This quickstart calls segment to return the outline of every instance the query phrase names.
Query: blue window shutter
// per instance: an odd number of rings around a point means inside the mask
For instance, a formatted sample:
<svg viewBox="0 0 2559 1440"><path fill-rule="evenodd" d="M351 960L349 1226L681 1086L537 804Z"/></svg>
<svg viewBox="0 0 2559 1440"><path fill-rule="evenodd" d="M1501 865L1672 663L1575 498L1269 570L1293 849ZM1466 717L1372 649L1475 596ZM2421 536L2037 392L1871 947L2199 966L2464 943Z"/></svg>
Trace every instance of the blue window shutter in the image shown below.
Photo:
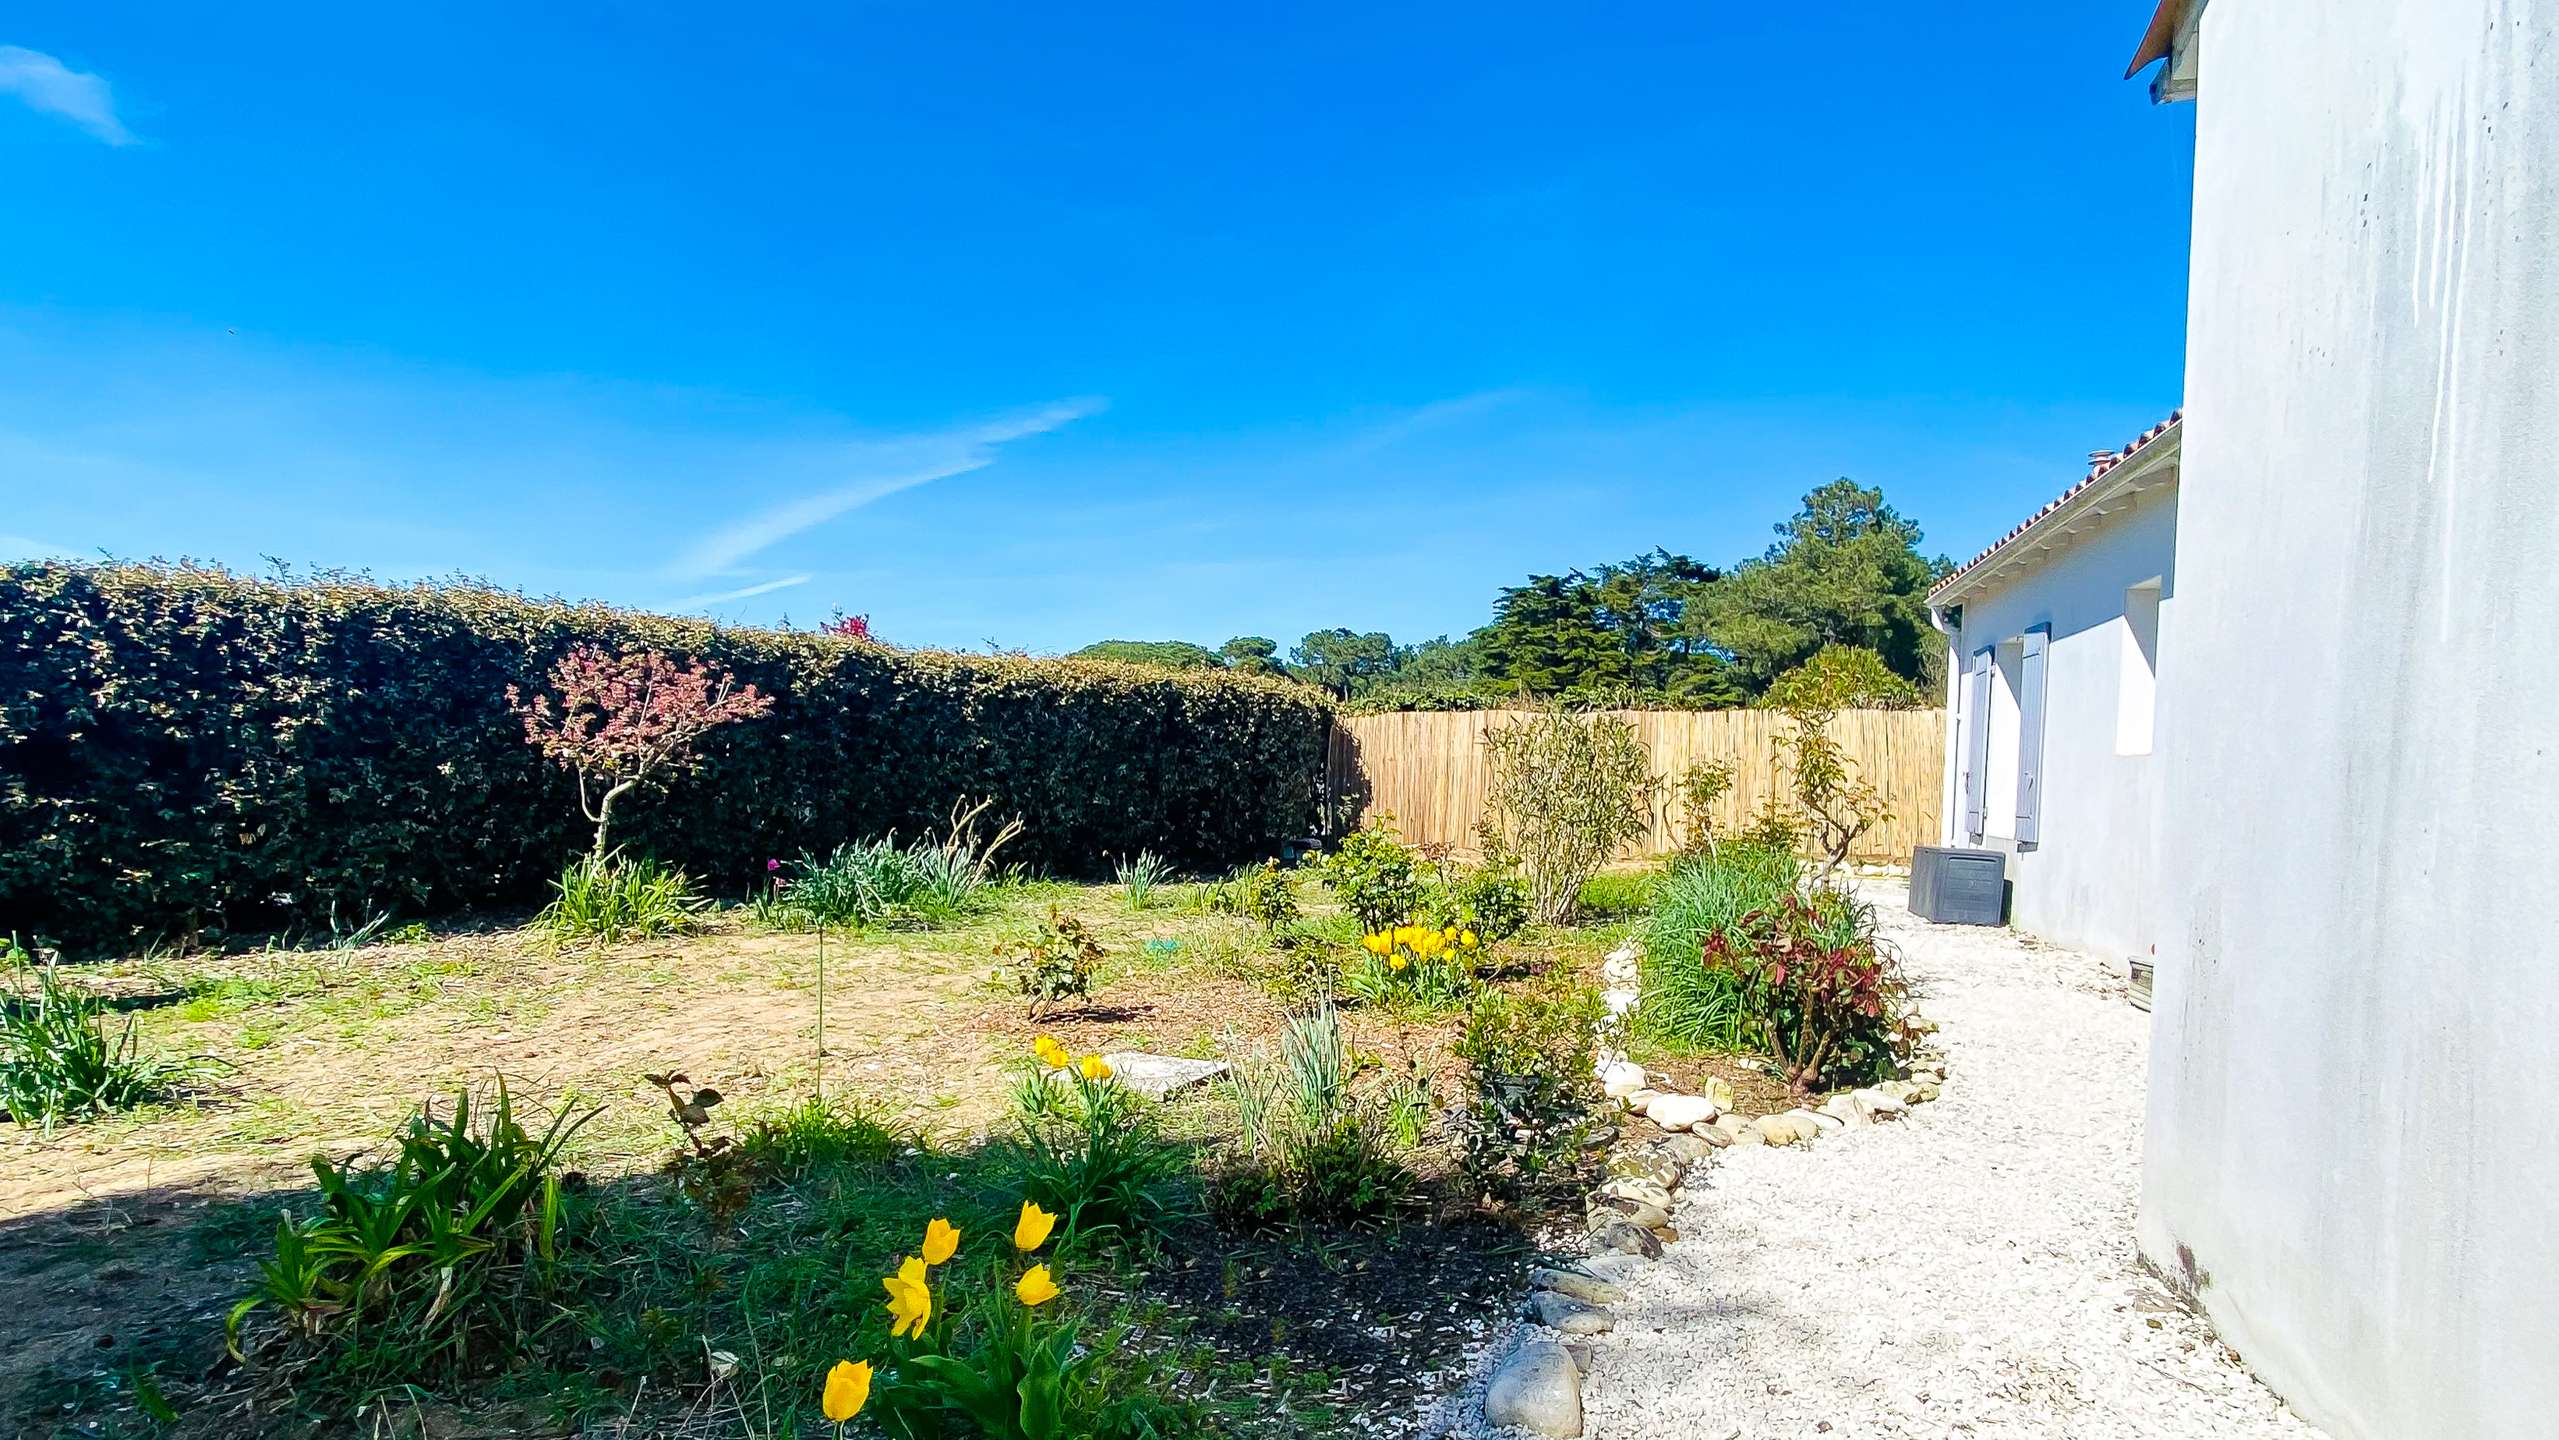
<svg viewBox="0 0 2559 1440"><path fill-rule="evenodd" d="M2046 711L2046 688L2050 627L2048 623L2029 630L2024 635L2019 671L2018 798L2016 838L2022 845L2040 842L2041 767Z"/></svg>
<svg viewBox="0 0 2559 1440"><path fill-rule="evenodd" d="M1965 748L1963 756L1962 795L1963 807L1962 838L1966 843L1978 844L1984 835L1986 780L1988 748L1992 653L1988 647L1973 652L1967 667L1962 720Z"/></svg>

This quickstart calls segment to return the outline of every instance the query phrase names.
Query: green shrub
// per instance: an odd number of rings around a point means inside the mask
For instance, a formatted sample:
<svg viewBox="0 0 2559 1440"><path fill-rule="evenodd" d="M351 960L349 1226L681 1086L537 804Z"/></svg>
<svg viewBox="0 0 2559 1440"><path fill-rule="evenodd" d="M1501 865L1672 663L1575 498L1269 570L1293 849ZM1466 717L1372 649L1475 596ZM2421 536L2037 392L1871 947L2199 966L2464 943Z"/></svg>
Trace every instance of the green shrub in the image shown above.
<svg viewBox="0 0 2559 1440"><path fill-rule="evenodd" d="M240 1356L243 1325L261 1307L278 1319L286 1360L318 1362L323 1374L363 1395L391 1386L427 1385L504 1363L566 1314L548 1295L561 1236L564 1197L555 1165L568 1138L597 1112L563 1110L539 1137L522 1127L502 1077L481 1109L464 1090L441 1119L430 1104L411 1118L388 1161L312 1159L323 1208L308 1219L283 1216L259 1286L232 1310L226 1331L234 1354Z"/></svg>
<svg viewBox="0 0 2559 1440"><path fill-rule="evenodd" d="M1015 991L1031 1000L1030 1013L1035 1017L1069 996L1080 1001L1089 997L1092 981L1105 953L1079 918L1052 907L1047 924L1033 936L999 949L1005 973Z"/></svg>
<svg viewBox="0 0 2559 1440"><path fill-rule="evenodd" d="M1656 783L1648 753L1630 725L1613 715L1579 716L1559 711L1536 714L1486 732L1483 740L1490 774L1484 830L1487 852L1515 853L1529 883L1532 916L1543 925L1569 924L1574 918L1582 885L1626 843L1647 834Z"/></svg>
<svg viewBox="0 0 2559 1440"><path fill-rule="evenodd" d="M1711 854L1717 847L1715 810L1734 785L1737 771L1732 760L1719 758L1694 762L1683 772L1676 786L1682 816L1681 851L1688 854Z"/></svg>
<svg viewBox="0 0 2559 1440"><path fill-rule="evenodd" d="M1613 919L1642 915L1652 908L1660 892L1664 879L1663 872L1655 870L1629 872L1613 872L1596 875L1584 882L1577 909L1585 920Z"/></svg>
<svg viewBox="0 0 2559 1440"><path fill-rule="evenodd" d="M1586 990L1549 990L1516 996L1489 989L1477 999L1455 1053L1466 1063L1469 1092L1463 1116L1461 1170L1478 1196L1513 1203L1561 1194L1580 1188L1594 1169L1596 1144L1607 1128L1601 1110L1603 1096L1594 1073L1594 1028L1602 1012L1597 997Z"/></svg>
<svg viewBox="0 0 2559 1440"><path fill-rule="evenodd" d="M35 966L14 939L0 949L0 973L12 977L13 989L0 994L0 1114L19 1126L41 1126L49 1135L56 1123L171 1099L209 1078L221 1067L209 1057L172 1057L145 1049L131 1016L113 1038L107 1032L105 1003L64 986L51 965ZM18 976L33 972L32 991L14 986Z"/></svg>
<svg viewBox="0 0 2559 1440"><path fill-rule="evenodd" d="M1262 865L1247 872L1237 883L1236 911L1275 933L1296 922L1301 914L1294 877L1274 860L1266 860Z"/></svg>
<svg viewBox="0 0 2559 1440"><path fill-rule="evenodd" d="M680 933L697 925L708 907L685 875L646 857L628 858L619 853L583 855L569 865L554 883L554 898L535 918L534 927L556 939L613 942L626 938Z"/></svg>
<svg viewBox="0 0 2559 1440"><path fill-rule="evenodd" d="M1805 661L1778 675L1755 704L1766 708L1790 710L1806 706L1834 711L1842 709L1917 709L1925 700L1917 685L1891 670L1881 654L1869 648L1832 643L1823 646Z"/></svg>
<svg viewBox="0 0 2559 1440"><path fill-rule="evenodd" d="M992 837L980 838L975 825L986 805L957 803L941 839L926 838L901 846L894 835L844 844L823 858L806 856L772 871L777 880L750 902L753 918L771 928L798 930L821 926L850 928L876 926L929 928L954 923L987 910L994 891L1013 876L996 868L995 857L1024 828L1018 819L1008 821Z"/></svg>
<svg viewBox="0 0 2559 1440"><path fill-rule="evenodd" d="M1474 931L1485 945L1516 937L1528 924L1530 905L1529 887L1513 868L1502 865L1489 865L1469 871L1437 888L1425 901L1422 915L1431 922Z"/></svg>
<svg viewBox="0 0 2559 1440"><path fill-rule="evenodd" d="M1677 1049L1725 1052L1754 1049L1763 1043L1764 1029L1732 972L1700 965L1699 958L1710 936L1732 941L1747 917L1769 910L1796 892L1801 868L1792 851L1734 839L1721 845L1713 856L1684 857L1660 885L1655 905L1643 928L1644 973L1637 1025L1645 1034Z"/></svg>
<svg viewBox="0 0 2559 1440"><path fill-rule="evenodd" d="M1320 862L1320 877L1364 932L1374 932L1408 920L1418 909L1425 893L1420 854L1398 838L1391 816L1382 814L1372 817L1367 825L1342 839L1334 851Z"/></svg>
<svg viewBox="0 0 2559 1440"><path fill-rule="evenodd" d="M1029 824L1009 859L1066 873L1148 847L1181 869L1215 870L1278 851L1315 814L1330 706L1308 686L1223 672L901 651L825 633L728 629L708 622L538 601L464 584L397 588L338 580L282 585L193 567L8 563L0 576L0 914L76 954L110 950L158 935L251 936L322 925L328 915L431 914L538 897L564 857L590 845L571 776L530 745L504 690L540 688L554 662L581 643L707 662L774 699L768 715L704 735L696 774L632 816L615 815L613 839L733 894L761 882L765 858L938 825L959 795L986 797Z"/></svg>
<svg viewBox="0 0 2559 1440"><path fill-rule="evenodd" d="M1210 1203L1227 1223L1254 1230L1290 1225L1354 1224L1382 1219L1402 1207L1414 1193L1418 1180L1400 1152L1416 1144L1428 1105L1426 1081L1410 1075L1365 1085L1333 1006L1321 1000L1287 1020L1277 1054L1238 1055L1220 1085L1238 1118L1242 1152L1213 1175Z"/></svg>

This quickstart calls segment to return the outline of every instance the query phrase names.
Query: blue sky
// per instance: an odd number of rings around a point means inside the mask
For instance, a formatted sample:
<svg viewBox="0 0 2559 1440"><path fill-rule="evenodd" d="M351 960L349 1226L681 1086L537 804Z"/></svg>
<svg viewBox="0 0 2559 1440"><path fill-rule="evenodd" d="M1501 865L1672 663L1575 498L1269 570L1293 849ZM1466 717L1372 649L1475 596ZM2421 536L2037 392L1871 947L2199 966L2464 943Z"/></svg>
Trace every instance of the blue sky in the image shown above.
<svg viewBox="0 0 2559 1440"><path fill-rule="evenodd" d="M98 552L362 568L389 579L466 572L525 589L758 622L862 611L893 641L1058 650L1099 638L1281 639L1339 623L1415 639L1481 624L1499 584L1665 545L1715 563L1758 552L1804 490L1842 473L1876 485L1961 559L2179 402L2193 118L2119 79L2146 5L1181 6L902 4L217 7L32 3L0 18L0 555Z"/></svg>

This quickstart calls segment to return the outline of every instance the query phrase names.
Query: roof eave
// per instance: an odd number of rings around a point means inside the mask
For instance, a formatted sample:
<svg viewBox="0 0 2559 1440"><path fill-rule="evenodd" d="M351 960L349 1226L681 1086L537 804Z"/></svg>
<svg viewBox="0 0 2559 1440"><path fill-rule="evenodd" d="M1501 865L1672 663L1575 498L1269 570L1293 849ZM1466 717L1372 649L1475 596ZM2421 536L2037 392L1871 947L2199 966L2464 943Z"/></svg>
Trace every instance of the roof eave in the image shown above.
<svg viewBox="0 0 2559 1440"><path fill-rule="evenodd" d="M1983 554L1931 591L1926 601L1935 610L1951 606L2029 563L2063 549L2125 507L2120 503L2175 481L2182 442L2182 422L2176 419L2094 479L2076 489L2004 542Z"/></svg>

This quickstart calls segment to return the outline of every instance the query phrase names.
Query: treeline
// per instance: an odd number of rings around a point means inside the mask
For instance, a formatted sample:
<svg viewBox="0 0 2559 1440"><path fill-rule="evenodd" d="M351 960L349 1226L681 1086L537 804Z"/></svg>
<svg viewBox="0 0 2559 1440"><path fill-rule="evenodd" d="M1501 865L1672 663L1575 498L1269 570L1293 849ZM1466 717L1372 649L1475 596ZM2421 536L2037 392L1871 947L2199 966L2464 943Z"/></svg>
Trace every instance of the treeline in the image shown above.
<svg viewBox="0 0 2559 1440"><path fill-rule="evenodd" d="M1937 685L1940 657L1926 613L1926 593L1951 567L1921 554L1922 531L1885 502L1882 492L1842 479L1813 490L1763 554L1720 569L1661 547L1622 562L1531 577L1500 592L1490 622L1465 636L1402 644L1386 633L1338 628L1309 632L1286 651L1270 638L1241 635L1216 648L1184 641L1104 641L1074 652L1081 657L1286 676L1323 688L1350 710L1465 709L1544 701L1589 707L1710 709L1754 704L1782 677L1829 647L1872 653L1853 662L1871 690L1851 703L1910 704Z"/></svg>

